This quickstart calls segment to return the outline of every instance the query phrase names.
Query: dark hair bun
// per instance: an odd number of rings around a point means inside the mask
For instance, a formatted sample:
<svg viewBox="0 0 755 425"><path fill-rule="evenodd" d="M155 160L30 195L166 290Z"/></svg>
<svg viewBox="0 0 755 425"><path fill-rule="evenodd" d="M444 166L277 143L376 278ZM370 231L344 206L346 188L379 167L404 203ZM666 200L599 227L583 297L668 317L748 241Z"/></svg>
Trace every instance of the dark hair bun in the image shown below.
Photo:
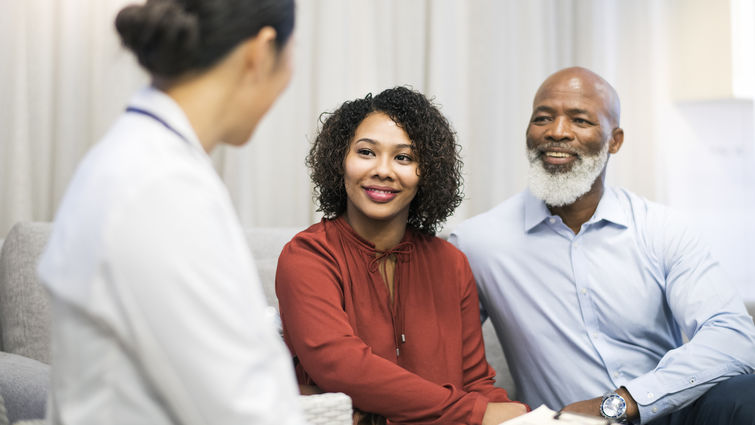
<svg viewBox="0 0 755 425"><path fill-rule="evenodd" d="M197 16L187 11L176 2L169 0L158 1L152 0L143 5L132 5L125 8L118 13L115 22L115 26L121 37L122 43L136 55L140 64L152 74L167 77L175 77L192 68L199 54L200 46L200 30Z"/></svg>
<svg viewBox="0 0 755 425"><path fill-rule="evenodd" d="M257 35L263 27L270 26L276 30L276 47L280 48L285 45L293 30L295 21L295 0L146 0L145 4L128 6L117 15L115 25L124 45L135 53L141 65L154 76L174 78L191 71L201 71L212 67L240 43Z"/></svg>

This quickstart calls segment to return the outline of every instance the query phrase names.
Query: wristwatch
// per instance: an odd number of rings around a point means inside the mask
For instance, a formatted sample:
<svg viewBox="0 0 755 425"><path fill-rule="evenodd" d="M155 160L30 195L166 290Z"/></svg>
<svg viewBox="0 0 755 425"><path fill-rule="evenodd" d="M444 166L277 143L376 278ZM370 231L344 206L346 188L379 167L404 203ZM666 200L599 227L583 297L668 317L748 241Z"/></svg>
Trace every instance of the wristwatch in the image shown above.
<svg viewBox="0 0 755 425"><path fill-rule="evenodd" d="M610 391L605 393L602 397L600 405L600 412L602 416L613 421L620 422L626 421L626 411L627 407L625 399L614 391Z"/></svg>

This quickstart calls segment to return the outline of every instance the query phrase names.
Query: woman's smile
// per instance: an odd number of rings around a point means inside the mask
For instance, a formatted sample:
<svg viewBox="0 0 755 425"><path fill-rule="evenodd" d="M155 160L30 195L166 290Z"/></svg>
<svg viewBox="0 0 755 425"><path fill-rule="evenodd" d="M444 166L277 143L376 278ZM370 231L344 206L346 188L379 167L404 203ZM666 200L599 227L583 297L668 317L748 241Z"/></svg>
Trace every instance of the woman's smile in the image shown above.
<svg viewBox="0 0 755 425"><path fill-rule="evenodd" d="M390 201L396 197L398 190L393 190L389 188L384 188L373 186L368 187L363 187L368 197L374 201L380 203L385 203Z"/></svg>

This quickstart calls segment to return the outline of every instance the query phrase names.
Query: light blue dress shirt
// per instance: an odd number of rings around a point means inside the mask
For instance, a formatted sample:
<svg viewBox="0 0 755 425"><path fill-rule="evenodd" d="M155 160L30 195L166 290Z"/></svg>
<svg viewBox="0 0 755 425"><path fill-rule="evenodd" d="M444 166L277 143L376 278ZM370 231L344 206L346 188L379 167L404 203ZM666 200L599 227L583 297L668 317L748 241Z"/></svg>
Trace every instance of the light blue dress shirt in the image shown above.
<svg viewBox="0 0 755 425"><path fill-rule="evenodd" d="M526 190L485 213L463 222L449 239L467 255L478 283L483 318L489 316L501 341L518 389L519 399L535 407L543 403L554 409L624 386L638 403L642 424L687 405L717 383L730 377L755 371L755 327L740 298L695 231L669 209L617 188L607 188L593 217L584 224L576 235L538 199ZM691 337L685 344L683 334Z"/></svg>

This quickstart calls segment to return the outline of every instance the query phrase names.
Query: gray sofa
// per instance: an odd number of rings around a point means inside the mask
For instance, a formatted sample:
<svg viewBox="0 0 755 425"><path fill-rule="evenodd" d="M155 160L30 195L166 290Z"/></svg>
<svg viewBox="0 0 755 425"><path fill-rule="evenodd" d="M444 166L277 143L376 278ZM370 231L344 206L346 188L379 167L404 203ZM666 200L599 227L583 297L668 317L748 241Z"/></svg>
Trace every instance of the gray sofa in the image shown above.
<svg viewBox="0 0 755 425"><path fill-rule="evenodd" d="M44 247L51 229L51 223L19 223L11 229L3 243L0 253L0 395L4 401L10 423L30 419L38 419L44 416L49 370L49 308L47 294L36 278L36 261ZM277 308L277 300L274 293L274 277L278 256L284 244L300 229L292 228L251 228L246 233L269 303ZM487 358L497 373L497 385L507 389L512 397L516 399L516 391L495 333L489 321L483 327ZM751 316L755 311L755 302L748 305ZM0 416L2 416L2 406L0 402Z"/></svg>
<svg viewBox="0 0 755 425"><path fill-rule="evenodd" d="M0 395L5 401L8 419L12 423L22 420L43 418L45 410L46 395L49 382L49 303L46 292L36 277L36 261L43 249L51 229L51 223L19 223L11 229L5 239L0 252ZM269 303L277 307L277 301L274 291L274 277L278 256L283 246L300 229L292 228L249 228L246 233ZM492 327L487 323L484 328L488 358L498 373L497 383L513 393L513 383L507 369L505 360Z"/></svg>

